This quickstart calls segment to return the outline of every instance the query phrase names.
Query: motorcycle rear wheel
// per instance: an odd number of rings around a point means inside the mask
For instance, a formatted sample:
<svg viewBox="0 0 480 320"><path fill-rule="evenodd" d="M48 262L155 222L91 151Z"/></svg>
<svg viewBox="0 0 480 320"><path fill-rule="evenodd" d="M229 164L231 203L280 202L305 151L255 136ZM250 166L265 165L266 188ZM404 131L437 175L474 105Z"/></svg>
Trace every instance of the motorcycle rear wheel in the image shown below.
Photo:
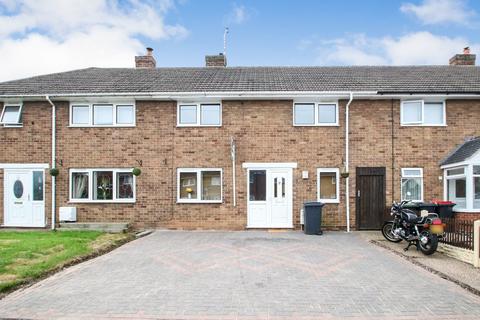
<svg viewBox="0 0 480 320"><path fill-rule="evenodd" d="M385 222L382 228L382 233L385 238L386 239L391 242L397 243L402 241L402 239L395 236L392 229L393 227L393 223L391 222Z"/></svg>
<svg viewBox="0 0 480 320"><path fill-rule="evenodd" d="M419 238L417 246L424 255L430 255L434 253L437 249L438 245L438 236L425 231L421 233L420 238L423 234L424 235L428 237L428 242L424 245L420 239Z"/></svg>

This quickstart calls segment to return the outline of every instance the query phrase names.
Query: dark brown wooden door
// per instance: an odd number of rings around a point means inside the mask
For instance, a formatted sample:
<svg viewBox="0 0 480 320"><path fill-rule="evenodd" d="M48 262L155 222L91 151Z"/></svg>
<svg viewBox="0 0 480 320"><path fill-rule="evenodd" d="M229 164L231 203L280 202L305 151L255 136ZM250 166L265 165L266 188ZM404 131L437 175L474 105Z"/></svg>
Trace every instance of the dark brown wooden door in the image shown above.
<svg viewBox="0 0 480 320"><path fill-rule="evenodd" d="M356 208L357 228L365 230L368 229L380 229L383 223L385 211L385 202L386 196L385 183L385 167L375 167L371 168L361 167L356 167Z"/></svg>

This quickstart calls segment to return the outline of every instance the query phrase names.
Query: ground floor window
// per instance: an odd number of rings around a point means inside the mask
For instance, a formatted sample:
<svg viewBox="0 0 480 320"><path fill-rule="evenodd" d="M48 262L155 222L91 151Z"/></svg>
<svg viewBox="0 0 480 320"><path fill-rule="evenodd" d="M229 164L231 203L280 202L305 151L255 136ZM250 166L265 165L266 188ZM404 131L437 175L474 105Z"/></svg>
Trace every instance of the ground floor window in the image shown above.
<svg viewBox="0 0 480 320"><path fill-rule="evenodd" d="M480 165L473 164L469 164L464 166L448 168L444 170L445 182L445 188L446 198L457 205L453 208L456 210L465 210L466 209L471 210L480 209Z"/></svg>
<svg viewBox="0 0 480 320"><path fill-rule="evenodd" d="M135 202L135 179L131 169L70 169L70 201L75 202Z"/></svg>
<svg viewBox="0 0 480 320"><path fill-rule="evenodd" d="M222 169L216 168L179 168L177 171L177 201L182 202L218 203L222 202Z"/></svg>
<svg viewBox="0 0 480 320"><path fill-rule="evenodd" d="M339 168L317 168L317 195L318 201L325 203L339 203Z"/></svg>
<svg viewBox="0 0 480 320"><path fill-rule="evenodd" d="M423 169L419 168L402 168L401 191L402 200L419 201L423 201Z"/></svg>

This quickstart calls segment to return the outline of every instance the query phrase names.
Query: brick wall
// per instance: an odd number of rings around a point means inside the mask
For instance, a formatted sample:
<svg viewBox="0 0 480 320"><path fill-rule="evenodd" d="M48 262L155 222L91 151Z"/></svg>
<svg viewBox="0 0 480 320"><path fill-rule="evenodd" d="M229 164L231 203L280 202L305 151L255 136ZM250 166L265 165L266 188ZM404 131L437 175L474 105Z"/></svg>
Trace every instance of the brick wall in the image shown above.
<svg viewBox="0 0 480 320"><path fill-rule="evenodd" d="M1 147L0 158L0 163L36 163L49 164L51 161L51 108L49 104L44 102L24 102L22 111L23 128L6 128L0 127L0 143ZM50 224L51 190L51 178L47 171L45 177L45 203L46 221ZM3 169L0 169L0 225L3 224L4 208L4 174ZM0 108L3 109L3 104L0 102Z"/></svg>
<svg viewBox="0 0 480 320"><path fill-rule="evenodd" d="M223 127L198 127L192 128L176 127L176 102L140 101L136 102L137 126L133 128L68 128L68 102L57 102L57 159L63 163L57 181L57 206L68 205L69 168L127 168L139 166L139 161L143 162L142 173L137 179L135 204L77 204L79 221L130 221L139 227L148 226L152 227L218 229L244 229L247 219L247 183L246 170L241 167L242 162L297 162L298 168L293 170L293 203L294 225L299 226L299 213L304 201L316 199L316 168L321 167L341 168L345 153L345 100L339 102L339 127L293 127L292 122L292 101L223 101ZM350 107L350 186L351 226L355 227L355 167L386 167L386 205L400 198L400 176L402 167L424 167L424 194L426 200L443 197L443 184L438 178L442 173L437 163L466 136L480 135L480 130L476 122L480 112L480 101L461 100L449 100L447 104L447 127L403 127L399 125L400 109L398 100L355 100ZM2 153L0 162L33 162L50 163L50 133L51 109L47 103L25 103L24 127L17 129L0 129L0 141L9 147ZM176 204L176 169L181 167L218 167L223 169L223 204ZM324 210L324 224L331 228L344 228L346 224L344 197L344 182L341 178L340 204L327 204ZM235 137L237 146L237 208L232 205L232 172L230 154L230 136ZM49 211L50 178L47 174L46 215ZM301 173L309 170L309 180L302 179ZM0 204L3 210L3 195Z"/></svg>

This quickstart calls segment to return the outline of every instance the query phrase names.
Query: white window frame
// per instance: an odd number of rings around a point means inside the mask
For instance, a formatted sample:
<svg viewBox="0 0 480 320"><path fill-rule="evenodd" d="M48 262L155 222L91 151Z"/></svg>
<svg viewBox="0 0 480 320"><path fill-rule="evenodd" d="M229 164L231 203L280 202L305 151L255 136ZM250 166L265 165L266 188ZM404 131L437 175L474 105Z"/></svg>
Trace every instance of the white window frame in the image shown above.
<svg viewBox="0 0 480 320"><path fill-rule="evenodd" d="M317 168L317 201L325 203L337 203L337 205L340 201L340 170L337 168ZM334 199L322 199L320 196L320 174L322 173L335 173L336 175L336 198Z"/></svg>
<svg viewBox="0 0 480 320"><path fill-rule="evenodd" d="M223 118L222 113L223 115L223 107L221 102L217 101L206 101L202 102L177 102L177 127L222 127ZM201 124L201 111L202 105L219 105L219 113L220 111L219 120L219 124ZM180 106L196 106L196 122L192 123L184 124L180 122Z"/></svg>
<svg viewBox="0 0 480 320"><path fill-rule="evenodd" d="M427 100L421 99L423 100L405 100L401 101L400 112L400 122L401 126L415 126L434 127L438 127L447 126L446 119L446 102L445 100L441 101L436 100ZM440 104L440 102L443 106L443 122L440 124L426 124L425 121L425 103L435 103ZM418 122L404 122L403 120L404 108L404 104L407 103L421 103L422 113L421 120Z"/></svg>
<svg viewBox="0 0 480 320"><path fill-rule="evenodd" d="M116 103L106 102L96 102L92 103L88 102L71 102L69 108L69 127L136 127L136 104L133 102L120 102ZM93 116L94 110L94 105L113 105L112 111L113 115L113 124L109 125L100 125L94 124L94 120ZM117 108L118 106L122 107L127 106L133 106L133 124L117 124ZM84 106L89 108L89 124L77 124L73 123L73 106Z"/></svg>
<svg viewBox="0 0 480 320"><path fill-rule="evenodd" d="M79 168L69 169L69 202L72 203L136 203L136 176L132 174L133 176L133 198L127 199L117 198L117 173L132 173L133 168L85 168L87 169ZM95 200L93 194L93 172L97 171L111 171L113 175L112 187L113 189L112 200ZM72 197L73 193L73 173L88 173L88 199L78 199Z"/></svg>
<svg viewBox="0 0 480 320"><path fill-rule="evenodd" d="M424 200L424 185L423 168L401 168L401 177L400 181L401 191L400 195L403 202L403 179L414 178L419 178L421 179L420 192L420 199L418 200L410 200L413 202L423 202ZM409 170L419 170L420 174L418 175L406 175L405 172Z"/></svg>
<svg viewBox="0 0 480 320"><path fill-rule="evenodd" d="M177 168L177 180L176 184L177 190L177 203L223 203L223 168ZM202 172L206 171L215 171L220 172L220 178L221 198L218 200L201 200L202 194ZM185 172L190 173L196 173L197 177L197 190L196 190L198 198L196 199L184 199L180 198L180 174Z"/></svg>
<svg viewBox="0 0 480 320"><path fill-rule="evenodd" d="M301 127L326 126L339 126L339 106L338 101L306 101L298 100L293 102L292 108L292 112L293 126ZM295 106L298 104L314 104L314 124L297 124L295 118ZM319 114L319 107L322 105L335 105L336 110L335 114L336 121L331 123L320 123L318 118Z"/></svg>
<svg viewBox="0 0 480 320"><path fill-rule="evenodd" d="M16 122L0 122L3 126L7 128L10 127L22 127L23 125L23 123L19 121L22 118L23 104L19 103L14 103L16 104L11 103L9 104L4 104L0 116L0 120L3 119L4 114L7 107L19 107L18 117Z"/></svg>

